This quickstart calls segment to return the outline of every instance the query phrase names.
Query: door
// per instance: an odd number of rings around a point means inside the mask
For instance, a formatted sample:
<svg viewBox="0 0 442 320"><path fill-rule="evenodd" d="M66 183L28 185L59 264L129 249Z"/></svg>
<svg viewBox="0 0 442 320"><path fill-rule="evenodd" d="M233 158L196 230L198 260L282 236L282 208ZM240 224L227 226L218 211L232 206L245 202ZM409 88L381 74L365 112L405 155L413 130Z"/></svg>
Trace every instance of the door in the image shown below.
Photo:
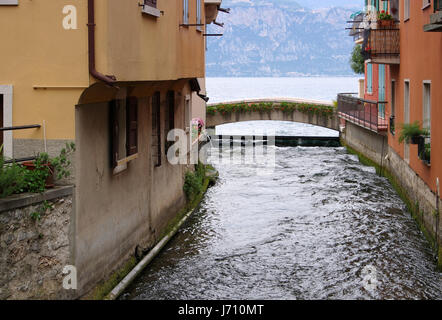
<svg viewBox="0 0 442 320"><path fill-rule="evenodd" d="M385 101L386 99L386 88L385 83L386 85L385 76L385 65L381 64L379 66L379 91L378 100L381 101ZM386 104L383 103L379 104L379 116L381 119L385 119L385 105Z"/></svg>

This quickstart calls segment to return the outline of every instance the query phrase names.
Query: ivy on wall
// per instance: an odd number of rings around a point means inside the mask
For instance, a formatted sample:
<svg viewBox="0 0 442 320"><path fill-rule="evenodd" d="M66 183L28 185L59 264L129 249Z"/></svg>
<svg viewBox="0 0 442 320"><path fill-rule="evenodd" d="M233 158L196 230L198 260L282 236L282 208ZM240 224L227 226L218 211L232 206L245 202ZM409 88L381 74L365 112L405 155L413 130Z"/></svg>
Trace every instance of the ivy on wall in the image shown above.
<svg viewBox="0 0 442 320"><path fill-rule="evenodd" d="M269 112L275 110L279 110L285 113L291 113L295 111L298 111L306 114L323 116L326 117L331 117L335 114L336 107L334 106L304 103L283 102L279 104L273 103L258 103L260 104L252 103L224 104L221 104L207 107L207 115L214 115L218 113L224 115L239 112Z"/></svg>

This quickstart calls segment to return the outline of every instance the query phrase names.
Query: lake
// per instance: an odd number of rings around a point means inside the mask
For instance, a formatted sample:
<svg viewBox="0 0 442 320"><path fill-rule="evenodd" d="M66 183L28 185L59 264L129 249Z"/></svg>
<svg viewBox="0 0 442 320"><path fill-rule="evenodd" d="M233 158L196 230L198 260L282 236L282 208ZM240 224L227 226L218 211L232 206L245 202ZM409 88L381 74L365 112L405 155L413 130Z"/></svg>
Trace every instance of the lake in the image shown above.
<svg viewBox="0 0 442 320"><path fill-rule="evenodd" d="M331 102L337 99L337 94L344 92L358 92L358 77L311 77L289 78L286 77L282 78L206 78L207 94L210 98L209 103L217 103L237 100L267 98L296 98L316 100L327 102ZM228 124L217 127L217 134L235 135L240 134L246 135L251 134L262 134L271 129L276 131L275 134L283 136L339 136L338 132L324 128L305 124L289 122L259 121L247 122Z"/></svg>

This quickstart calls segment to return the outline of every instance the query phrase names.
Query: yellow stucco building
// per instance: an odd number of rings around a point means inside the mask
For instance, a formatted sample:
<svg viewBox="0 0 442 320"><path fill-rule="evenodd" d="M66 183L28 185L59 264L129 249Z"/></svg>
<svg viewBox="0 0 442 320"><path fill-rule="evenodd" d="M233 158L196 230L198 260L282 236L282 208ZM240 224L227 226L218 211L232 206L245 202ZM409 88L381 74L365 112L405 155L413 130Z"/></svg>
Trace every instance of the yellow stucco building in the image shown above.
<svg viewBox="0 0 442 320"><path fill-rule="evenodd" d="M77 295L81 296L116 269L130 256L137 245L148 247L157 241L163 229L185 203L183 184L186 165L170 165L166 159L167 133L170 129L179 128L189 131L190 121L195 113L202 118L205 114L204 88L205 66L205 24L215 20L221 1L207 0L145 0L140 6L140 0L0 0L0 37L2 44L0 55L0 108L3 127L37 125L41 127L24 130L7 131L1 136L5 157L26 158L45 151L54 156L68 142L75 142L77 148L73 161L74 209L72 215L70 242L71 262L78 269L79 287Z"/></svg>

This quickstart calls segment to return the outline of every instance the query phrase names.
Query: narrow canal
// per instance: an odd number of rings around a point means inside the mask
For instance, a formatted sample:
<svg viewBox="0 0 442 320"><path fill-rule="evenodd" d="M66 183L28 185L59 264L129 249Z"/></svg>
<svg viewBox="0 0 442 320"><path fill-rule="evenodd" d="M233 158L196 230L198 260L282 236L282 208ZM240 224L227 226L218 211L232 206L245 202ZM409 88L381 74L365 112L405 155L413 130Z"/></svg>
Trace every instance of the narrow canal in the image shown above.
<svg viewBox="0 0 442 320"><path fill-rule="evenodd" d="M216 185L210 189L196 212L177 235L120 299L442 299L442 274L435 271L435 260L429 244L419 230L403 203L386 179L375 174L375 168L364 166L343 148L304 147L275 148L276 167L272 174L256 175L256 164L230 164L229 161L220 161L218 154L211 159L221 176ZM221 160L230 159L233 153L240 156L241 148L222 151Z"/></svg>

